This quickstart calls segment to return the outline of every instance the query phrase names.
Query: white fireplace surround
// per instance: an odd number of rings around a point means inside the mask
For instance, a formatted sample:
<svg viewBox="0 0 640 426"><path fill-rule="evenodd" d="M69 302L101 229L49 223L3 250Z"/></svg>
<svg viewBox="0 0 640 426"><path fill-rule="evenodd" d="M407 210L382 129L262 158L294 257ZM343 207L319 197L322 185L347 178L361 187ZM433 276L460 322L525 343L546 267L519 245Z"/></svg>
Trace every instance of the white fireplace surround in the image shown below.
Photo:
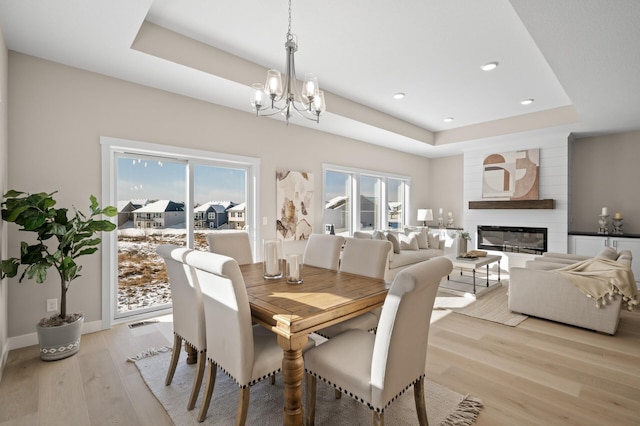
<svg viewBox="0 0 640 426"><path fill-rule="evenodd" d="M547 228L547 251L566 252L568 243L569 161L569 134L555 134L506 142L498 140L493 148L484 148L480 150L467 150L464 154L464 229L472 235L471 248L477 248L477 225ZM486 155L494 153L533 148L540 148L539 195L541 199L555 199L555 209L468 209L468 202L482 200L482 189L483 161ZM494 252L505 256L509 253Z"/></svg>

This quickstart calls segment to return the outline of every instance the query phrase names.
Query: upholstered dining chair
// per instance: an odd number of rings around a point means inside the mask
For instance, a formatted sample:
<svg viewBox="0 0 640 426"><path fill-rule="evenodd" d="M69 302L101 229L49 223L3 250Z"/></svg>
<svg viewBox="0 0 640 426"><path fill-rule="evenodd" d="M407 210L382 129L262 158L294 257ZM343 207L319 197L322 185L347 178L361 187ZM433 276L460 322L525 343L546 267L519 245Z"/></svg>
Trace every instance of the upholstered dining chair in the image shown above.
<svg viewBox="0 0 640 426"><path fill-rule="evenodd" d="M384 279L389 259L389 255L393 248L391 242L382 240L362 239L356 239L352 238L346 240L342 254L339 271L376 278ZM377 309L317 331L316 333L326 338L331 338L349 329L359 329L367 331L372 331L376 329L380 314L381 308Z"/></svg>
<svg viewBox="0 0 640 426"><path fill-rule="evenodd" d="M198 419L199 423L204 421L209 407L214 388L218 367L233 379L240 388L236 419L236 425L245 425L249 404L250 386L279 372L282 364L283 352L277 341L277 335L259 325L252 325L250 307L245 285L238 263L235 259L210 252L192 251L186 257L186 263L190 266L194 281L199 285L202 294L206 323L206 355L208 367L207 381ZM306 350L315 344L310 338Z"/></svg>
<svg viewBox="0 0 640 426"><path fill-rule="evenodd" d="M413 384L418 421L420 425L428 425L424 396L425 365L431 314L440 280L452 271L452 262L443 256L413 265L400 272L395 278L387 295L375 335L361 330L349 330L306 352L304 356L306 388L306 426L314 425L316 385L319 379L368 406L372 412L372 425L384 425L384 410Z"/></svg>
<svg viewBox="0 0 640 426"><path fill-rule="evenodd" d="M340 262L341 249L345 241L344 237L336 235L322 234L311 234L306 245L303 256L303 264L333 270L338 270Z"/></svg>
<svg viewBox="0 0 640 426"><path fill-rule="evenodd" d="M197 352L198 356L196 372L187 406L188 411L194 408L201 386L206 364L204 353L206 349L205 320L203 305L200 289L193 281L185 263L185 257L194 250L169 244L157 246L156 252L163 258L167 271L171 294L173 310L173 318L174 338L172 355L165 381L165 386L171 384L179 358L183 340L185 345L191 346Z"/></svg>
<svg viewBox="0 0 640 426"><path fill-rule="evenodd" d="M206 238L210 252L219 254L234 258L238 263L240 265L249 264L253 263L253 256L248 233L243 231L223 231L219 232L214 232L206 234Z"/></svg>

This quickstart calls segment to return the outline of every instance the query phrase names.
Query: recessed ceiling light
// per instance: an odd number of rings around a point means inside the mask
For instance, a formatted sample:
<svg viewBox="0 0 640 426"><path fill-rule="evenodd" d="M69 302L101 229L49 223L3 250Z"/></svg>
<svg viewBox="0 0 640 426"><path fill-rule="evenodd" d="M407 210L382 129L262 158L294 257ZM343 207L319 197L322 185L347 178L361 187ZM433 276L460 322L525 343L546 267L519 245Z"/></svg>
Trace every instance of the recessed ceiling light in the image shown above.
<svg viewBox="0 0 640 426"><path fill-rule="evenodd" d="M394 99L403 99L405 97L405 93L399 92L397 94L396 92L393 96Z"/></svg>
<svg viewBox="0 0 640 426"><path fill-rule="evenodd" d="M489 62L481 66L481 69L484 71L489 71L493 70L497 67L499 63L497 62Z"/></svg>
<svg viewBox="0 0 640 426"><path fill-rule="evenodd" d="M529 98L531 99L526 99L522 101L521 102L522 105L529 105L533 103L534 101L534 99L533 99Z"/></svg>
<svg viewBox="0 0 640 426"><path fill-rule="evenodd" d="M455 121L454 120L454 118L452 117L447 117L443 119L443 121L448 123L449 122Z"/></svg>

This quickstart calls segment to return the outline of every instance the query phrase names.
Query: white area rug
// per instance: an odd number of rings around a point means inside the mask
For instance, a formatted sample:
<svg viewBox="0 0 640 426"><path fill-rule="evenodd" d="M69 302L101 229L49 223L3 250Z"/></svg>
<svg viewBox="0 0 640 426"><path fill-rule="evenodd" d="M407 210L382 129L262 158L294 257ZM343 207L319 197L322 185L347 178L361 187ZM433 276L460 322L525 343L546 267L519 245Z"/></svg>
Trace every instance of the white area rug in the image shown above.
<svg viewBox="0 0 640 426"><path fill-rule="evenodd" d="M508 308L508 282L503 280L501 285L490 291L477 297L470 295L453 295L443 292L439 292L433 309L446 309L461 314L510 326L516 326L529 317L525 315L511 312Z"/></svg>
<svg viewBox="0 0 640 426"><path fill-rule="evenodd" d="M164 381L172 352L162 353L148 350L157 354L146 357L138 356L132 358L142 358L134 361L144 380L165 409L175 424L179 426L197 424L197 417L205 384L203 384L195 409L191 411L186 411L186 405L195 372L195 365L186 365L186 355L183 350L171 386L165 386ZM430 425L470 425L477 417L482 406L481 400L459 394L447 388L425 379L426 406ZM319 381L317 385L316 425L346 426L371 424L371 413L367 407L345 395L339 400L335 400L333 388ZM274 426L282 424L283 399L283 384L281 375L277 375L276 385L271 385L269 380L264 380L251 388L247 425ZM207 416L202 425L234 425L238 394L238 386L219 369L212 399ZM386 426L403 425L414 425L418 423L412 387L385 410L385 422Z"/></svg>

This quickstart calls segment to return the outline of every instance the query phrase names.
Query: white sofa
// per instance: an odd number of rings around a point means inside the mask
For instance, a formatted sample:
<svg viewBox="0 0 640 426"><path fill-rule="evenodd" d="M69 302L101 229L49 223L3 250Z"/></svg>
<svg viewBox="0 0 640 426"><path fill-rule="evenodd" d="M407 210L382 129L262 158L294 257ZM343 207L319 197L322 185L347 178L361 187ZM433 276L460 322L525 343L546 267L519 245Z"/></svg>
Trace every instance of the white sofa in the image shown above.
<svg viewBox="0 0 640 426"><path fill-rule="evenodd" d="M387 271L385 274L385 280L391 282L397 273L406 268L417 263L428 260L435 257L444 255L444 247L445 241L441 241L437 235L430 235L425 227L425 229L401 231L373 231L369 232L363 231L354 232L353 238L367 238L386 239L392 242L394 249L390 252ZM417 243L417 246L414 241L414 236Z"/></svg>
<svg viewBox="0 0 640 426"><path fill-rule="evenodd" d="M546 253L526 263L524 268L514 267L510 269L509 290L509 310L516 312L589 329L613 335L617 331L622 303L622 298L619 294L613 301L606 305L598 308L594 299L588 297L583 293L565 276L554 271L556 270L591 258L590 257L556 253ZM597 257L602 257L619 262L631 268L632 257L631 252L624 250L618 253L613 248L605 248Z"/></svg>

